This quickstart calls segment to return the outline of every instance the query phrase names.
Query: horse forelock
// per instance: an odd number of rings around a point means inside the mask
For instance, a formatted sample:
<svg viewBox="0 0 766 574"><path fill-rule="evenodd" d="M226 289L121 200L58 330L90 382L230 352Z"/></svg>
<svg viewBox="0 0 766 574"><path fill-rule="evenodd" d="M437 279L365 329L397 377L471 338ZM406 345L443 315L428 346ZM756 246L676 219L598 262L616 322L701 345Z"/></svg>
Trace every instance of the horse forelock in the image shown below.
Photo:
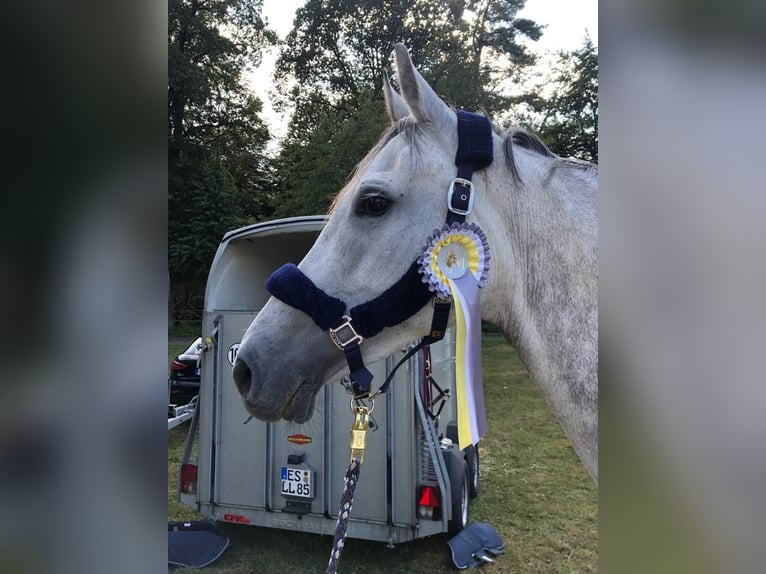
<svg viewBox="0 0 766 574"><path fill-rule="evenodd" d="M418 141L417 135L422 130L422 126L410 115L399 120L387 128L373 147L367 154L351 171L344 186L334 198L328 210L328 215L332 215L340 202L347 193L354 188L359 175L364 172L372 161L385 147L391 140L400 135L406 143L416 150Z"/></svg>

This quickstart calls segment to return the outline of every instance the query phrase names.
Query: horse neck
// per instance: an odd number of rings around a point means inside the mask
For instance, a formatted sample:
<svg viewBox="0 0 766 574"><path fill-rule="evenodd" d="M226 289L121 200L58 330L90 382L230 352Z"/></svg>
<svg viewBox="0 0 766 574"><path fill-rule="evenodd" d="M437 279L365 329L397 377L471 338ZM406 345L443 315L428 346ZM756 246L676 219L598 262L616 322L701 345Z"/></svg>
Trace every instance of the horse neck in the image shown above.
<svg viewBox="0 0 766 574"><path fill-rule="evenodd" d="M490 202L488 235L492 252L492 267L486 293L482 299L483 317L498 327L518 353L591 474L596 478L597 414L597 304L596 300L597 260L596 198L594 177L581 169L561 167L551 171L552 159L525 152L517 155L517 163L523 184L514 181L504 162L486 173Z"/></svg>

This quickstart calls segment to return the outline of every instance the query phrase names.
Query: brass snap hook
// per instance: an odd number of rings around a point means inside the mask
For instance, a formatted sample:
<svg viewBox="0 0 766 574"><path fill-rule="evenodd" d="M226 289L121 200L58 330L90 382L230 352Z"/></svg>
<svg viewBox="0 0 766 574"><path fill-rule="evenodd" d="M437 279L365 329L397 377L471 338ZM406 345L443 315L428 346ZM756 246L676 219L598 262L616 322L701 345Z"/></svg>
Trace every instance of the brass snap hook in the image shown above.
<svg viewBox="0 0 766 574"><path fill-rule="evenodd" d="M350 455L351 461L357 460L360 465L363 461L366 444L366 436L369 429L371 408L370 410L365 406L357 406L354 411L355 416L351 431L350 442Z"/></svg>

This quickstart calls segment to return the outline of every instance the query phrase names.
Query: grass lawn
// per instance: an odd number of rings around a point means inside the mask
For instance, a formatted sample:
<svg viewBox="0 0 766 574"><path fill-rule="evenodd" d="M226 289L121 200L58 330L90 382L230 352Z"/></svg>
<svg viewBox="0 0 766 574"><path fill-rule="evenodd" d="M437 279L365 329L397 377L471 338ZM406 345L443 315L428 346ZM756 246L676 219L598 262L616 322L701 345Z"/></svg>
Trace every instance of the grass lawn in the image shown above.
<svg viewBox="0 0 766 574"><path fill-rule="evenodd" d="M598 523L598 493L596 487L577 457L515 353L499 336L485 336L483 343L483 376L489 431L480 444L480 494L471 504L470 519L491 522L505 542L506 552L494 565L487 565L481 570L494 574L559 573L584 573L597 571ZM221 533L231 539L234 546L220 561L204 571L223 574L304 574L325 572L332 541L331 537L246 526L221 524ZM354 540L347 541L338 569L345 574L436 574L456 571L448 557L446 537L438 536L398 545L391 551L383 543ZM194 520L204 518L176 500L176 484L188 423L168 432L168 520ZM180 344L168 349L170 359L182 349ZM178 573L193 572L182 568Z"/></svg>

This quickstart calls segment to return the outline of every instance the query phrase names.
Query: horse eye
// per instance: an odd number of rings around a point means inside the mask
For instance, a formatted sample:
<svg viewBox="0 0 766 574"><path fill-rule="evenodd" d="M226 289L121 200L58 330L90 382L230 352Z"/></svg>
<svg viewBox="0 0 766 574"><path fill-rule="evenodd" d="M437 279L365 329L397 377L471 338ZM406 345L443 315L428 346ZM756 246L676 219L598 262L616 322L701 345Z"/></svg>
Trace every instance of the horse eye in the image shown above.
<svg viewBox="0 0 766 574"><path fill-rule="evenodd" d="M377 216L384 214L388 209L390 205L390 201L384 197L379 195L364 198L361 204L361 211L366 214Z"/></svg>

